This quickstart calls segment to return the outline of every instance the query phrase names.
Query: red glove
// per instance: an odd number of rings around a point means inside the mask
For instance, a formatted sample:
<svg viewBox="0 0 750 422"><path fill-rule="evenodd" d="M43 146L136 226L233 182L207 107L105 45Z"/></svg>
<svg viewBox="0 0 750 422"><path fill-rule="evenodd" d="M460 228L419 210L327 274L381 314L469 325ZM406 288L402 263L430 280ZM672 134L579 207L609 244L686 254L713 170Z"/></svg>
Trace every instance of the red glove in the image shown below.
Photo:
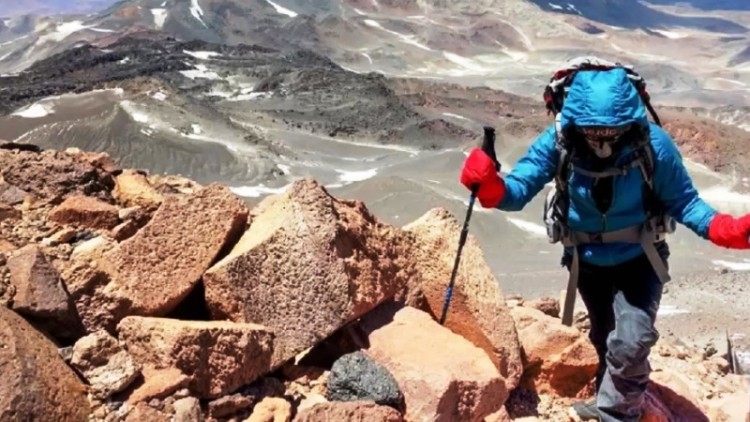
<svg viewBox="0 0 750 422"><path fill-rule="evenodd" d="M477 194L477 198L482 206L486 208L494 208L501 202L505 194L505 183L497 172L494 161L482 150L478 148L474 148L465 161L462 170L460 178L460 182L470 190L475 186L479 186Z"/></svg>
<svg viewBox="0 0 750 422"><path fill-rule="evenodd" d="M717 245L732 249L750 249L750 243L747 238L750 234L750 215L746 215L738 219L726 214L716 214L709 226L708 236L710 241Z"/></svg>

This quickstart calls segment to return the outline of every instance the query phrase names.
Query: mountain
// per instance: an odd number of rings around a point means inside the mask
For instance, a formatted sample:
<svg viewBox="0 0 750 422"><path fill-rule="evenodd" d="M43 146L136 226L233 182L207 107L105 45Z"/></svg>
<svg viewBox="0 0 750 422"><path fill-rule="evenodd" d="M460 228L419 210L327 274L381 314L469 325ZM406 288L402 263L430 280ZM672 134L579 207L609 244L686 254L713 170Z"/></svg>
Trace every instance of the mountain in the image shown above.
<svg viewBox="0 0 750 422"><path fill-rule="evenodd" d="M119 0L24 0L19 2L7 2L0 13L0 17L13 17L30 14L44 15L90 13L98 11L114 3Z"/></svg>
<svg viewBox="0 0 750 422"><path fill-rule="evenodd" d="M124 0L97 14L79 18L43 18L31 25L9 20L0 47L0 73L13 73L28 68L33 62L86 42L104 46L120 37L146 30L162 31L180 40L200 40L227 45L254 44L276 49L298 48L315 50L345 68L360 72L378 72L391 77L428 78L474 86L484 85L525 96L538 97L540 88L530 91L531 84L538 87L548 80L553 67L576 55L595 54L635 65L649 81L649 88L659 103L680 106L750 106L749 75L744 69L749 41L746 22L750 21L750 10L699 10L680 3L666 5L627 0L573 0L564 4L535 0L456 2L426 2L339 0L308 2L289 0L226 0L222 1ZM700 70L695 69L695 60L700 60Z"/></svg>

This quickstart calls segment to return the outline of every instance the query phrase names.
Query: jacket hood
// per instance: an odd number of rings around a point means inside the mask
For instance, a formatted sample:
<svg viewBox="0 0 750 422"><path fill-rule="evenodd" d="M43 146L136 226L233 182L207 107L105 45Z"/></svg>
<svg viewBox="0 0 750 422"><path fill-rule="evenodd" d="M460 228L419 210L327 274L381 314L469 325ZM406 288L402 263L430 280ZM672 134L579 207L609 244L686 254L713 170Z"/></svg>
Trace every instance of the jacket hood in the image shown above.
<svg viewBox="0 0 750 422"><path fill-rule="evenodd" d="M644 126L648 126L648 122L646 110L636 88L629 79L625 70L620 68L607 71L596 71L582 70L577 73L570 87L561 112L561 122L564 127L569 125L586 126L592 125L609 126L618 126L633 123Z"/></svg>

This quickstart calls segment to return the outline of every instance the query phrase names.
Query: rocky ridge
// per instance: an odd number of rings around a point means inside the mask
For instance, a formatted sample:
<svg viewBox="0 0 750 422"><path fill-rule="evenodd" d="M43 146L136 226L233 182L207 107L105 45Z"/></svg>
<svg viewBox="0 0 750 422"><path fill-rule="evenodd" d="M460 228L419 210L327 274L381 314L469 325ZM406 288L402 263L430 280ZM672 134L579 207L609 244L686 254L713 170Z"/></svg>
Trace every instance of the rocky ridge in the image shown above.
<svg viewBox="0 0 750 422"><path fill-rule="evenodd" d="M567 420L570 402L590 397L597 356L588 342L585 314L573 328L561 325L558 300L527 301L506 296L488 267L474 238L470 236L459 269L453 302L445 326L436 322L461 226L452 215L439 207L401 228L382 223L362 202L336 198L313 179L299 179L288 189L249 208L221 184L201 185L181 177L153 175L122 168L103 154L47 150L5 145L0 150L0 337L0 366L8 368L0 382L0 418L114 421L304 421L349 420L388 421L419 420L454 421ZM745 421L750 411L747 378L731 372L729 358L661 340L652 354L653 378L646 401L646 421Z"/></svg>

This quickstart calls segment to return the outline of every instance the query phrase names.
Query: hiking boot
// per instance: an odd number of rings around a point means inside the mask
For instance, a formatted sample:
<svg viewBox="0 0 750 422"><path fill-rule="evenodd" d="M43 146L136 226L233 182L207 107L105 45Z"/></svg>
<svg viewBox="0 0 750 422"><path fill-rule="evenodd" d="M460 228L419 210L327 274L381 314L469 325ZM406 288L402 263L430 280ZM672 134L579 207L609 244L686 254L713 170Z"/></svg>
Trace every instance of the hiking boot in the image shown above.
<svg viewBox="0 0 750 422"><path fill-rule="evenodd" d="M575 412L582 421L600 421L600 413L597 407L596 400L597 399L593 399L587 402L578 402L574 403L572 407Z"/></svg>

